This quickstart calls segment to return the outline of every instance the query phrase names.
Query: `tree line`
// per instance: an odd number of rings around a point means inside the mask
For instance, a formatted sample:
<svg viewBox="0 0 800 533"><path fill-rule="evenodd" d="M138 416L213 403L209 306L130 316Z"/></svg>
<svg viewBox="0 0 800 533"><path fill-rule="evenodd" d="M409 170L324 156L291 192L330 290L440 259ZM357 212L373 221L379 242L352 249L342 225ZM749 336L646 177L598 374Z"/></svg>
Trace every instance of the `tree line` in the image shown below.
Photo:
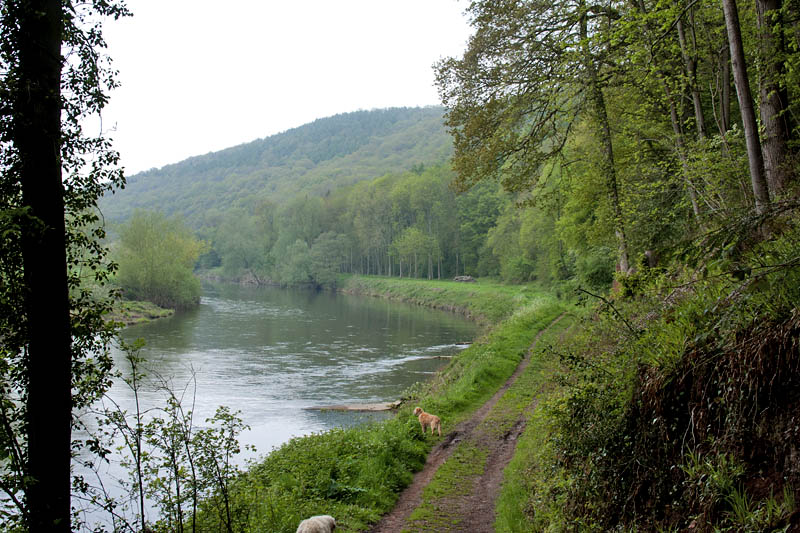
<svg viewBox="0 0 800 533"><path fill-rule="evenodd" d="M497 184L485 183L459 196L452 188L453 172L447 165L416 165L406 173L390 174L334 191L324 197L301 195L281 205L266 201L252 211L234 210L220 215L214 227L201 233L201 237L212 246L199 260L199 268L220 270L224 277L249 280L256 283L310 284L333 286L339 273L439 279L460 275L492 276L515 282L566 280L575 275L577 269L586 274L578 265L578 254L556 244L555 220L544 211L533 209L522 212L516 208L514 196L504 191ZM613 264L605 261L604 266L609 274Z"/></svg>
<svg viewBox="0 0 800 533"><path fill-rule="evenodd" d="M485 180L497 180L520 201L546 208L563 231L564 245L614 248L617 271L634 271L638 255L672 255L680 243L729 224L731 215L764 214L772 204L794 197L797 177L799 24L800 5L794 0L656 2L645 0L591 3L581 0L553 2L501 0L472 2L468 11L474 31L463 57L444 59L437 64L437 84L446 109L446 122L455 142L456 183L463 191Z"/></svg>

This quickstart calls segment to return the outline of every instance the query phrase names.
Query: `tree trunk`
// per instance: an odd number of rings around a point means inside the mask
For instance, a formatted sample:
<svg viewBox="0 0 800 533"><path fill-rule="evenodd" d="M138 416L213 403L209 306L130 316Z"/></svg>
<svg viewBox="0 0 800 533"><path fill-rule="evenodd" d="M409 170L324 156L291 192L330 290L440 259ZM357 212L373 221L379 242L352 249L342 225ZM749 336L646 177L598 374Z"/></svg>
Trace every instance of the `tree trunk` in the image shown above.
<svg viewBox="0 0 800 533"><path fill-rule="evenodd" d="M768 186L764 175L762 154L759 139L759 135L745 61L737 8L735 0L722 0L723 7L730 50L733 74L744 130L748 155L750 175L757 213L763 213L770 203Z"/></svg>
<svg viewBox="0 0 800 533"><path fill-rule="evenodd" d="M697 63L696 53L694 49L690 52L687 45L684 26L682 17L677 21L677 28L682 56L684 62L686 74L689 84L689 90L692 96L697 134L699 139L705 139L706 135L704 118L700 96L700 92L697 83L696 67Z"/></svg>
<svg viewBox="0 0 800 533"><path fill-rule="evenodd" d="M668 85L662 77L662 85L669 105L671 122L675 136L676 149L678 153L681 162L684 179L689 195L695 220L702 226L701 217L696 189L691 179L691 175L688 163L683 133L677 112L677 108Z"/></svg>
<svg viewBox="0 0 800 533"><path fill-rule="evenodd" d="M789 162L789 143L791 128L789 122L789 98L787 90L781 83L784 67L782 59L785 53L783 40L780 30L773 32L773 26L782 27L780 19L781 0L755 0L760 41L761 63L762 67L759 78L760 97L759 106L764 135L762 145L766 180L773 195L779 194L785 190L791 178L791 170Z"/></svg>
<svg viewBox="0 0 800 533"><path fill-rule="evenodd" d="M728 46L722 48L722 54L720 58L721 65L720 84L720 133L724 135L730 128L731 123L730 120L731 74L730 69L730 50Z"/></svg>
<svg viewBox="0 0 800 533"><path fill-rule="evenodd" d="M19 157L23 204L29 208L30 219L24 230L22 257L27 292L25 305L27 334L29 340L26 366L28 381L26 430L28 443L26 499L29 531L70 531L71 373L71 343L64 212L64 195L60 160L61 124L60 80L61 72L62 8L60 0L39 0L9 4L8 9L19 9L19 75L25 86L16 94L13 134Z"/></svg>
<svg viewBox="0 0 800 533"><path fill-rule="evenodd" d="M614 216L613 224L618 243L619 256L618 261L620 270L626 274L629 270L629 262L627 244L619 196L613 148L609 122L604 97L591 51L588 40L588 25L585 11L581 17L580 26L581 36L583 43L583 57L586 74L586 88L588 92L588 97L593 113L597 128L596 133L602 146L601 173L605 179L608 193ZM581 8L585 10L585 5Z"/></svg>

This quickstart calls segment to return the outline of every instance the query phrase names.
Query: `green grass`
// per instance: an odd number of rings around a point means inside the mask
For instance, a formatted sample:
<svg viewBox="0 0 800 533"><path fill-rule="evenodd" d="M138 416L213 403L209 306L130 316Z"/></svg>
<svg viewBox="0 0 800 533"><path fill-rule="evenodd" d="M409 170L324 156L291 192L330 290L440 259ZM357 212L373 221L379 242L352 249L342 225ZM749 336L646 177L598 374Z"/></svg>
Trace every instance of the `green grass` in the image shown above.
<svg viewBox="0 0 800 533"><path fill-rule="evenodd" d="M339 281L339 287L341 291L404 301L423 306L455 312L484 324L496 324L509 317L516 310L537 300L542 297L542 291L531 285L508 285L493 281L480 279L475 282L457 282L449 280L427 280L403 278L368 276L342 276Z"/></svg>
<svg viewBox="0 0 800 533"><path fill-rule="evenodd" d="M439 469L437 474L423 491L423 504L413 511L409 519L410 528L402 531L447 531L448 527L457 525L461 522L461 518L452 512L458 510L444 506L438 506L434 503L450 497L467 495L471 492L474 479L483 473L488 455L488 451L470 443L462 443Z"/></svg>
<svg viewBox="0 0 800 533"><path fill-rule="evenodd" d="M156 319L168 317L173 315L175 310L162 308L150 302L142 301L133 301L121 300L116 302L113 310L106 315L106 320L110 321L119 322L126 326L149 322Z"/></svg>
<svg viewBox="0 0 800 533"><path fill-rule="evenodd" d="M261 461L252 465L236 484L236 507L241 531L294 532L300 520L314 514L331 514L337 518L337 531L361 531L391 509L401 490L410 483L414 472L422 468L427 453L439 437L423 436L412 410L416 404L441 416L445 432L483 404L512 373L537 334L563 312L564 306L554 298L526 288L489 283L476 284L371 278L367 280L350 279L348 285L362 282L373 290L392 291L393 298L412 301L409 296L435 293L435 307L464 309L473 316L484 315L486 309L504 307L503 315L508 318L462 352L432 381L405 393L405 401L394 418L384 422L344 429L339 429L295 439L275 450ZM476 456L467 453L468 464L475 465ZM493 293L500 304L490 305ZM442 286L449 287L440 291L430 290Z"/></svg>
<svg viewBox="0 0 800 533"><path fill-rule="evenodd" d="M528 512L530 499L542 496L539 487L543 483L539 473L548 471L543 457L552 458L549 449L552 445L548 437L550 423L547 415L545 403L556 401L561 391L549 377L557 362L547 351L552 344L562 343L568 330L578 321L574 315L566 315L541 338L528 368L498 404L498 412L505 412L507 417L516 413L523 414L519 406L530 406L533 399L531 391L538 393L538 401L535 409L531 409L526 415L526 427L516 446L515 454L504 472L504 481L495 508L495 531L520 533L538 530L534 519ZM553 488L555 480L551 478L546 481ZM508 408L502 408L502 403L510 404Z"/></svg>
<svg viewBox="0 0 800 533"><path fill-rule="evenodd" d="M547 346L558 341L559 337L574 321L573 314L564 315L556 324L552 323L559 314L553 315L549 307L529 306L518 311L514 316L499 327L493 336L506 342L517 342L516 348L522 348L523 354L532 345L539 331L548 328L540 337L532 353L529 365L498 401L476 431L475 438L482 435L498 438L513 428L540 395L545 391L556 362L548 355ZM410 516L410 524L414 531L441 531L443 524L459 520L457 516L449 516L445 510L452 508L446 505L447 499L469 493L477 477L483 473L485 461L489 450L477 440L462 442L439 470L423 492L421 505Z"/></svg>
<svg viewBox="0 0 800 533"><path fill-rule="evenodd" d="M553 299L542 298L520 309L468 349L436 376L430 386L430 394L423 399L426 403L424 409L438 414L451 425L459 422L487 401L515 370L539 332L543 330L564 312L564 306Z"/></svg>

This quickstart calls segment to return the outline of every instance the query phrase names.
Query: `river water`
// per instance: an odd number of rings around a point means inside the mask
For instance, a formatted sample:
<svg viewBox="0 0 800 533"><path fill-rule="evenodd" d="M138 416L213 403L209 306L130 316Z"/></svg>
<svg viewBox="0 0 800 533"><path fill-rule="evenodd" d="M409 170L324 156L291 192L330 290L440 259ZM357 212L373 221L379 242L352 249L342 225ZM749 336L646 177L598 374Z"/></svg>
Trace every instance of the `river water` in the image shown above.
<svg viewBox="0 0 800 533"><path fill-rule="evenodd" d="M455 343L472 340L478 331L475 325L455 315L386 300L327 292L227 285L209 285L198 308L172 317L125 329L121 335L126 341L142 338L147 343L141 353L150 376L168 380L175 391L185 391L184 402L189 408L194 401L195 420L200 424L222 404L238 412L250 429L239 440L256 448L254 455L263 455L291 438L384 415L308 410L315 406L351 403L387 402L398 399L402 391L416 382L426 380L460 348ZM111 398L130 410L133 406L133 392L120 381L112 387ZM164 393L147 384L140 395L144 406L159 405ZM124 354L116 349L113 354L118 368L126 368Z"/></svg>
<svg viewBox="0 0 800 533"><path fill-rule="evenodd" d="M207 285L198 308L158 321L126 328L120 335L127 343L142 338L146 344L139 354L147 376L138 393L142 410L164 406L165 396L162 385L166 381L177 395L183 397L183 408L193 410L195 426L202 426L221 404L230 407L251 428L240 435L240 444L253 446L256 451L243 451L236 463L262 456L294 437L390 416L386 413L318 411L309 408L338 404L389 402L398 399L404 390L415 383L426 380L461 348L456 343L473 340L479 329L459 316L392 301L327 292L227 285ZM76 470L96 485L102 484L111 496L123 499L124 491L116 481L128 476L115 452L97 473L76 464ZM133 391L122 379L116 379L104 402L106 406L116 404L129 413L136 412ZM92 507L73 502L85 511L84 519L92 526L103 524L111 528L108 516ZM123 351L111 350L117 368L126 376L130 370ZM158 516L149 502L145 512L151 520Z"/></svg>

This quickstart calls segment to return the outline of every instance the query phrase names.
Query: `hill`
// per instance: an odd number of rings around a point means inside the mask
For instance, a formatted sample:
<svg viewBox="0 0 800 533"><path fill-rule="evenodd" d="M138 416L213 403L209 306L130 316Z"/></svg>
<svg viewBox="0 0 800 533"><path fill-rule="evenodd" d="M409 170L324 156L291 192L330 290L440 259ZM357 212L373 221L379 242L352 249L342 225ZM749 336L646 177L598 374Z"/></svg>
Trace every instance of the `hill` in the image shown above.
<svg viewBox="0 0 800 533"><path fill-rule="evenodd" d="M404 171L415 165L441 163L452 154L452 141L442 124L442 107L398 108L352 112L321 119L285 132L216 152L194 157L157 169L153 169L128 177L126 188L104 198L100 205L107 220L113 222L125 220L138 208L158 210L168 215L182 214L190 226L197 228L206 225L206 216L217 210L224 211L232 207L251 207L266 199L275 200L286 199L301 193L322 196L337 188L390 173Z"/></svg>

